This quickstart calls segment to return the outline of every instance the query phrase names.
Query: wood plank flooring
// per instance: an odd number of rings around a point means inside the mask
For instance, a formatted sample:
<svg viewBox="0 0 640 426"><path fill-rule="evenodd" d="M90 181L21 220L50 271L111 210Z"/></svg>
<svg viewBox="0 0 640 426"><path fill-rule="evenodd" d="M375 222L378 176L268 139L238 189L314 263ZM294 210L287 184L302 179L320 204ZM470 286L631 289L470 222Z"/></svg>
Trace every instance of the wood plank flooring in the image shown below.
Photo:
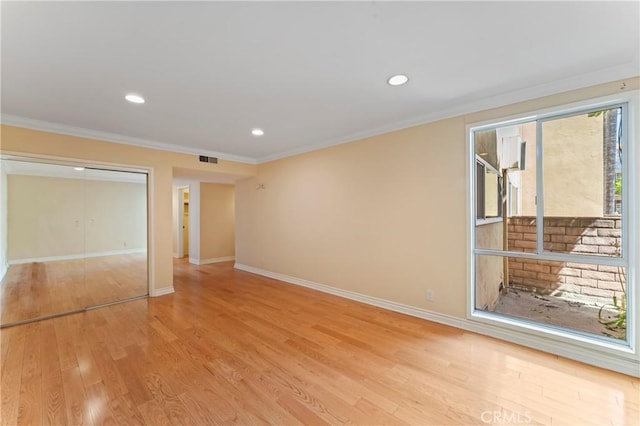
<svg viewBox="0 0 640 426"><path fill-rule="evenodd" d="M204 425L208 424L279 425L361 424L366 425L556 424L577 425L639 425L640 380L493 339L235 270L230 263L196 266L179 261L175 265L175 295L144 299L1 330L1 424L31 424Z"/></svg>
<svg viewBox="0 0 640 426"><path fill-rule="evenodd" d="M79 309L84 307L147 294L147 259L144 253L97 257L78 260L17 264L10 267L0 286L0 325L28 319Z"/></svg>

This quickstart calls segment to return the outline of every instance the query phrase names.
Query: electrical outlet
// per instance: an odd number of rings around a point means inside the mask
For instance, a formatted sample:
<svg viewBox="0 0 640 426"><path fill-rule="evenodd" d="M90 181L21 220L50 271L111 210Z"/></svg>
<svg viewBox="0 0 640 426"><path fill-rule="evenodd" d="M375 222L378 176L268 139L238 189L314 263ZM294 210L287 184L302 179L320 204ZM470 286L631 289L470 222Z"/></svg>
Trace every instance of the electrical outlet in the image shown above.
<svg viewBox="0 0 640 426"><path fill-rule="evenodd" d="M434 301L434 291L430 289L426 291L426 297L427 301Z"/></svg>

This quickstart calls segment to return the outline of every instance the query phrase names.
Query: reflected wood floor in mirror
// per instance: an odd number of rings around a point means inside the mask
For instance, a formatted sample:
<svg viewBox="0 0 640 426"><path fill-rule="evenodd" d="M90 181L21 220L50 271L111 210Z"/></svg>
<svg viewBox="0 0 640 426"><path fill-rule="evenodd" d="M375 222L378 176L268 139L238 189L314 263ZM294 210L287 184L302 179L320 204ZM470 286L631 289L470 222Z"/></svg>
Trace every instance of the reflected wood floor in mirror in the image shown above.
<svg viewBox="0 0 640 426"><path fill-rule="evenodd" d="M425 425L496 424L638 424L640 380L519 346L233 269L232 263L193 266L180 259L174 265L175 294L129 302L1 330L2 424L190 424L294 425L299 424L416 424Z"/></svg>
<svg viewBox="0 0 640 426"><path fill-rule="evenodd" d="M109 256L95 257L78 260L30 263L11 265L0 286L1 325L37 317L59 313L136 296L144 295L148 293L147 276L147 261L146 252Z"/></svg>

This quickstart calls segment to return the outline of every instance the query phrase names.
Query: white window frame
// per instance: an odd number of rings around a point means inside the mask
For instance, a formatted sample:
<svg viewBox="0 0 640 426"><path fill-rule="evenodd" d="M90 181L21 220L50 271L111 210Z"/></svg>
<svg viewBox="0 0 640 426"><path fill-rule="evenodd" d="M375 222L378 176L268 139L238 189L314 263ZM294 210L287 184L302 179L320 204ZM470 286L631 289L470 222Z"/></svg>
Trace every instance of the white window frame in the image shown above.
<svg viewBox="0 0 640 426"><path fill-rule="evenodd" d="M640 169L640 153L637 137L640 90L562 105L515 116L467 125L467 188L468 219L467 240L468 254L467 319L485 334L500 338L629 374L638 375L640 340L638 330L638 309L640 305L640 292L638 288L638 242L640 238L640 226L638 219L640 211L639 173ZM568 254L572 262L594 263L594 257L544 251L542 242L538 243L539 253L529 253L475 249L476 212L475 199L475 159L474 132L484 130L571 115L581 112L626 105L626 125L623 130L623 141L625 149L623 172L623 210L622 214L623 244L622 256L615 258L597 258L598 263L617 265L621 263L627 268L627 342L617 342L612 339L601 339L591 334L492 314L475 308L475 255L503 255L546 260L565 261ZM541 148L537 148L537 153L542 153ZM542 211L539 205L538 217ZM539 226L539 234L543 227Z"/></svg>

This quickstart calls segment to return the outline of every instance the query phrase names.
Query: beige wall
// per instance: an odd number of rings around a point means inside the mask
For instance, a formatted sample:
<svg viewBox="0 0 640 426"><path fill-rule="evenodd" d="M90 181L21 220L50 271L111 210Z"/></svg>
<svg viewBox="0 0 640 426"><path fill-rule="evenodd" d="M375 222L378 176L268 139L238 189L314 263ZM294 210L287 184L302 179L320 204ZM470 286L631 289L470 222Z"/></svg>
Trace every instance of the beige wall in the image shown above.
<svg viewBox="0 0 640 426"><path fill-rule="evenodd" d="M193 183L189 185L189 220L192 226L188 227L188 236L189 244L188 257L190 263L200 264L200 231L200 190L201 186L200 183Z"/></svg>
<svg viewBox="0 0 640 426"><path fill-rule="evenodd" d="M562 216L571 217L575 216L590 217L602 216L604 204L603 189L603 116L593 117L582 115L544 122L542 128L544 172L544 216Z"/></svg>
<svg viewBox="0 0 640 426"><path fill-rule="evenodd" d="M464 316L466 295L465 280L465 205L465 126L462 117L437 122L260 165L257 177L238 183L236 188L237 228L236 262L339 288L411 305L432 309L459 316ZM434 290L435 302L426 302L426 289ZM256 189L257 184L263 184L265 189Z"/></svg>
<svg viewBox="0 0 640 426"><path fill-rule="evenodd" d="M8 261L33 258L79 255L84 253L86 207L84 197L84 181L79 179L63 179L33 176L8 175Z"/></svg>
<svg viewBox="0 0 640 426"><path fill-rule="evenodd" d="M187 211L187 218L188 220L189 198L188 193L189 189L188 185L174 185L172 190L173 196L173 256L177 258L188 255L189 249L188 245L189 241L188 235L189 231L189 223L184 221L185 217L183 208L186 207ZM182 239L182 252L179 246L180 236Z"/></svg>
<svg viewBox="0 0 640 426"><path fill-rule="evenodd" d="M189 255L189 237L188 239L189 231L189 203L187 198L183 197L182 204L182 212L180 213L182 216L182 229L178 231L182 233L182 251L184 255ZM188 194L185 192L183 195L187 196Z"/></svg>
<svg viewBox="0 0 640 426"><path fill-rule="evenodd" d="M206 183L200 183L200 255L201 261L226 258L235 256L235 189L233 185Z"/></svg>
<svg viewBox="0 0 640 426"><path fill-rule="evenodd" d="M536 146L537 142L536 129L536 121L530 123L526 123L520 126L520 132L522 140L526 141L525 169L520 172L520 178L521 186L520 190L521 204L520 216L536 216L536 211L537 207L536 202ZM516 171L513 173L519 173Z"/></svg>
<svg viewBox="0 0 640 426"><path fill-rule="evenodd" d="M111 164L146 168L150 170L149 207L151 213L150 258L150 293L159 292L172 287L172 275L173 271L172 260L172 189L173 167L221 174L241 178L255 175L257 166L222 160L216 165L200 163L196 155L182 154L101 141L97 140L21 128L13 126L2 125L0 132L1 140L1 152L31 156L41 156L79 160L101 164Z"/></svg>
<svg viewBox="0 0 640 426"><path fill-rule="evenodd" d="M88 180L86 184L87 206L87 232L86 236L87 252L96 253L114 250L141 249L147 247L147 228L146 183L115 182Z"/></svg>
<svg viewBox="0 0 640 426"><path fill-rule="evenodd" d="M24 259L93 254L124 250L146 249L147 242L146 227L146 185L141 183L117 182L16 175L8 175L8 260L12 261Z"/></svg>
<svg viewBox="0 0 640 426"><path fill-rule="evenodd" d="M259 165L256 177L238 183L236 190L236 259L238 263L334 287L459 317L465 317L467 286L467 206L466 125L497 119L619 92L620 82L606 84L440 121ZM628 90L638 89L638 78L625 80ZM435 292L435 300L429 303L424 296L428 288ZM260 183L265 189L255 189Z"/></svg>
<svg viewBox="0 0 640 426"><path fill-rule="evenodd" d="M8 230L7 225L7 176L3 161L0 161L0 280L2 280L7 270L8 263L7 256L7 246L8 242L7 237Z"/></svg>
<svg viewBox="0 0 640 426"><path fill-rule="evenodd" d="M177 258L179 254L178 245L178 231L180 228L179 221L179 217L181 213L180 202L180 193L177 186L173 186L172 189L172 244L173 256Z"/></svg>
<svg viewBox="0 0 640 426"><path fill-rule="evenodd" d="M543 146L545 170L544 177L545 216L564 217L597 217L603 215L603 116L593 117L581 115L563 119L543 122ZM536 216L535 198L536 194L536 122L520 125L522 139L527 141L526 168L521 172L511 172L521 174L521 186L522 208L519 216Z"/></svg>

